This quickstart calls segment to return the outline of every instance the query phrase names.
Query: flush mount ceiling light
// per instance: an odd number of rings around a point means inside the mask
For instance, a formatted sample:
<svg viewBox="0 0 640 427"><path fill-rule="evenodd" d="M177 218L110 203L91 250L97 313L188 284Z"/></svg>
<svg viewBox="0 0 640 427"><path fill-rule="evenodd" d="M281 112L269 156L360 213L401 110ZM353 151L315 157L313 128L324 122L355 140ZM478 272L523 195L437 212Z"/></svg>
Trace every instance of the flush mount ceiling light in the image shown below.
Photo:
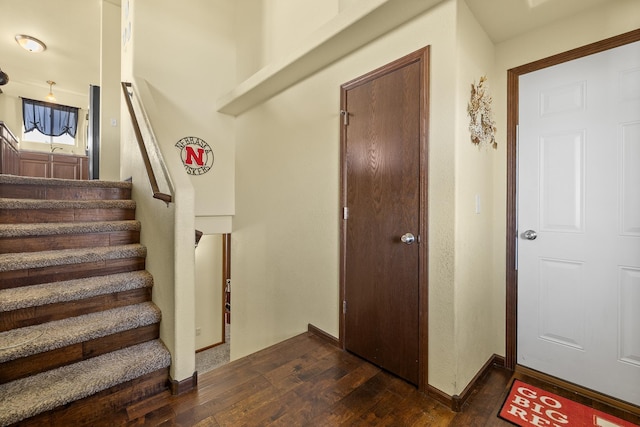
<svg viewBox="0 0 640 427"><path fill-rule="evenodd" d="M49 84L50 88L50 90L48 94L45 98L49 101L56 101L56 99L52 92L52 86L56 84L56 82L51 80L48 80L47 83Z"/></svg>
<svg viewBox="0 0 640 427"><path fill-rule="evenodd" d="M42 52L46 49L46 45L41 41L33 37L26 35L19 34L15 36L16 42L24 49L30 52L38 53Z"/></svg>

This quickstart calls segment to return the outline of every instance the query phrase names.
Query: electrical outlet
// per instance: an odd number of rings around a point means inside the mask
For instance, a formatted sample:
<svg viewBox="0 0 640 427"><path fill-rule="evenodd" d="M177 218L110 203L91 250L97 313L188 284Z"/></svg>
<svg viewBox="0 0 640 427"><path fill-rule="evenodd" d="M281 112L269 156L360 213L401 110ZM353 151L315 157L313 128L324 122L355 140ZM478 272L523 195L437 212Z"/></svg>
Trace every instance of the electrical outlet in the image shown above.
<svg viewBox="0 0 640 427"><path fill-rule="evenodd" d="M196 328L196 336L200 336L201 334L201 328L197 327L199 328Z"/></svg>

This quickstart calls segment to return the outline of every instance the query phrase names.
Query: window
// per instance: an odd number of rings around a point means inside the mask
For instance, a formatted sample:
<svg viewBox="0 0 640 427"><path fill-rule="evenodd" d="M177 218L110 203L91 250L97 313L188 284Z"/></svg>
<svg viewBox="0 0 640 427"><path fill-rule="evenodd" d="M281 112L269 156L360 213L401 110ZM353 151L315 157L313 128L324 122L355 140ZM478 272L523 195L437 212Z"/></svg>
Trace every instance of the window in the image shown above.
<svg viewBox="0 0 640 427"><path fill-rule="evenodd" d="M23 139L30 141L48 143L57 143L71 145L75 145L75 137L77 128L78 114L79 110L78 108L23 98Z"/></svg>

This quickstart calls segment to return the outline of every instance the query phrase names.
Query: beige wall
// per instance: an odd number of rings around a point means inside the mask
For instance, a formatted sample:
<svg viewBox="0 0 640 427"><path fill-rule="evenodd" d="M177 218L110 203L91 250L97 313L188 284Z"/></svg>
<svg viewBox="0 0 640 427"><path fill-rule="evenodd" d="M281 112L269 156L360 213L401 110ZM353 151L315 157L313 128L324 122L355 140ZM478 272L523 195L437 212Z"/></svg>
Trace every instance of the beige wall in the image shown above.
<svg viewBox="0 0 640 427"><path fill-rule="evenodd" d="M265 15L265 4L257 0L200 2L190 10L167 0L136 0L146 13L135 30L143 40L135 46L136 75L149 82L152 102L158 115L151 118L160 133L165 156L171 156L173 143L181 137L194 132L228 155L223 163L233 170L191 179L196 192L198 214L234 215L232 239L233 319L232 359L238 358L304 331L309 322L337 337L339 314L339 85L426 45L431 45L429 159L429 384L451 395L460 393L492 353L504 354L504 274L506 69L637 27L640 3L634 0L611 1L600 9L559 22L548 27L494 46L461 0L448 0L234 119L213 112L216 97L231 90L235 84L255 72L269 57L292 49L291 34L310 31L343 7L354 7L353 2L330 2L312 16L296 7L285 12L279 7ZM498 126L498 150L476 148L468 140L466 108L471 83L485 73L489 78ZM189 333L179 327L181 320L194 316L185 303L162 316L172 348L192 350L194 343L179 337ZM269 41L262 39L265 29L264 15L273 23L295 20L293 27L272 26ZM163 216L150 211L148 228L159 227ZM205 34L207 43L186 44L192 34ZM150 265L162 272L162 253L150 259ZM475 195L480 196L481 214L475 214ZM188 362L178 362L182 374L190 369ZM162 293L159 298L179 298ZM172 32L162 30L171 22ZM164 61L166 51L174 60Z"/></svg>
<svg viewBox="0 0 640 427"><path fill-rule="evenodd" d="M314 0L237 0L235 35L238 51L251 54L238 54L236 65L236 83L240 83L247 78L272 62L283 58L305 45L306 39L318 28L337 15L340 4L345 0L325 0L321 2Z"/></svg>
<svg viewBox="0 0 640 427"><path fill-rule="evenodd" d="M122 94L120 83L120 51L121 41L120 24L121 8L106 1L101 1L101 44L100 67L100 101L100 161L99 178L103 180L120 180L120 105Z"/></svg>
<svg viewBox="0 0 640 427"><path fill-rule="evenodd" d="M0 118L5 124L19 140L21 140L22 134L23 119L22 116L22 103L19 98L6 95L5 93L0 96Z"/></svg>
<svg viewBox="0 0 640 427"><path fill-rule="evenodd" d="M503 328L504 310L501 302L494 299L493 291L501 282L495 281L492 272L493 250L493 219L495 215L492 202L494 197L493 176L494 165L500 161L500 151L487 146L475 146L470 139L467 107L470 97L472 83L477 84L481 76L487 76L490 93L495 80L493 70L495 55L493 44L463 1L459 1L457 11L457 69L455 161L456 176L455 181L455 296L455 338L456 342L454 390L459 394L487 360L495 353L504 354ZM498 136L505 137L502 128ZM478 203L479 214L476 210L476 198Z"/></svg>
<svg viewBox="0 0 640 427"><path fill-rule="evenodd" d="M338 11L338 0L325 0L321 2L314 0L263 0L262 27L262 40L261 47L263 51L262 57L264 66L293 52L305 45L305 41L312 32L337 15Z"/></svg>
<svg viewBox="0 0 640 427"><path fill-rule="evenodd" d="M195 252L195 322L196 334L195 341L196 349L201 349L223 341L222 293L223 289L222 266L222 235L203 235Z"/></svg>
<svg viewBox="0 0 640 427"><path fill-rule="evenodd" d="M233 84L235 56L233 33L234 2L230 0L200 0L192 2L189 7L169 0L124 0L122 6L122 79L133 82L147 112L159 150L170 176L165 186L175 188L171 205L167 206L156 200L148 200L149 186L140 162L136 144L130 129L123 126L121 149L121 177L133 176L138 217L143 225L141 240L148 247L147 268L154 276L154 301L162 310L161 337L172 353L171 377L178 381L191 377L195 368L195 272L194 229L197 220L203 233L231 231L230 215L234 213L235 154L234 149L233 118L214 112L214 99ZM174 146L178 139L194 135L205 140L213 149L215 161L210 172L199 176L189 176L180 162L180 151ZM160 178L163 174L161 167L154 171ZM122 114L124 121L130 121L126 114Z"/></svg>
<svg viewBox="0 0 640 427"><path fill-rule="evenodd" d="M0 119L9 130L13 133L16 138L20 141L22 136L22 106L20 101L17 97L8 96L3 93L0 97Z"/></svg>
<svg viewBox="0 0 640 427"><path fill-rule="evenodd" d="M234 328L231 348L232 358L237 358L301 332L311 323L333 335L338 336L339 296L339 86L343 83L427 45L432 45L431 74L434 83L431 88L431 120L429 150L430 270L430 378L440 389L451 391L451 379L454 375L454 213L455 151L452 142L455 138L455 73L455 30L456 4L449 1L372 43L238 117L236 123L237 176L236 189L237 210L232 238L232 256ZM239 50L238 57L248 54Z"/></svg>
<svg viewBox="0 0 640 427"><path fill-rule="evenodd" d="M460 1L458 9L459 87L458 125L459 139L463 143L457 147L456 168L456 284L455 307L457 376L455 389L460 392L481 366L491 352L504 356L505 310L506 148L506 71L511 68L632 30L640 27L640 1L621 0L608 2L597 8L536 30L494 46L478 26L464 2ZM488 75L498 130L498 149L470 149L466 127L468 120L465 108L469 95L469 83L483 74ZM473 214L475 193L481 195L481 214Z"/></svg>
<svg viewBox="0 0 640 427"><path fill-rule="evenodd" d="M149 118L159 138L161 149L165 157L180 157L180 151L174 146L182 137L195 136L205 140L212 147L215 159L212 169L204 175L189 177L196 193L196 217L225 217L235 214L234 187L235 171L233 118L217 113L214 108L215 100L232 86L235 76L235 53L233 37L233 26L234 2L230 0L193 0L187 8L181 3L169 0L136 0L138 9L134 34L136 39L135 76L147 81L157 114ZM206 233L231 231L202 229Z"/></svg>
<svg viewBox="0 0 640 427"><path fill-rule="evenodd" d="M451 395L460 393L493 353L504 355L504 312L506 152L505 148L506 68L638 27L638 1L613 1L597 10L559 22L545 29L494 46L463 1L448 1L239 116L236 121L236 186L237 214L234 220L232 267L234 282L234 339L232 343L232 358L240 357L305 330L309 322L336 336L338 332L339 191L338 182L339 139L338 128L339 88L340 84L425 45L431 45L431 71L429 165L429 322L429 384ZM498 150L478 148L469 142L467 108L471 84L484 75L488 75L498 126ZM252 52L250 40L257 40L260 35L248 33L239 38L237 58L240 64L248 56L265 57L264 51ZM297 26L313 25L301 15ZM239 76L247 72L249 65L238 65ZM475 213L476 194L480 200L480 214ZM250 27L240 22L238 27L248 31Z"/></svg>

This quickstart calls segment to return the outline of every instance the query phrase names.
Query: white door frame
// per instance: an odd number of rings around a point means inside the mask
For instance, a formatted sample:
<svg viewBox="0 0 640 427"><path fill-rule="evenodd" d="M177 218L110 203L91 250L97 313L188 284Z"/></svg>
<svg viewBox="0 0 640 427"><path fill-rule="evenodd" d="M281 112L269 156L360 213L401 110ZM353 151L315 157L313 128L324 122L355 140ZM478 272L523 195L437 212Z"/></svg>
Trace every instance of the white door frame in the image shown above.
<svg viewBox="0 0 640 427"><path fill-rule="evenodd" d="M507 81L507 200L506 237L506 330L505 367L511 370L516 369L517 353L517 275L516 267L517 223L516 211L517 201L516 187L517 179L517 163L516 140L519 110L519 103L518 96L520 75L525 74L562 63L607 50L640 40L640 29L629 32L527 64L508 70Z"/></svg>

